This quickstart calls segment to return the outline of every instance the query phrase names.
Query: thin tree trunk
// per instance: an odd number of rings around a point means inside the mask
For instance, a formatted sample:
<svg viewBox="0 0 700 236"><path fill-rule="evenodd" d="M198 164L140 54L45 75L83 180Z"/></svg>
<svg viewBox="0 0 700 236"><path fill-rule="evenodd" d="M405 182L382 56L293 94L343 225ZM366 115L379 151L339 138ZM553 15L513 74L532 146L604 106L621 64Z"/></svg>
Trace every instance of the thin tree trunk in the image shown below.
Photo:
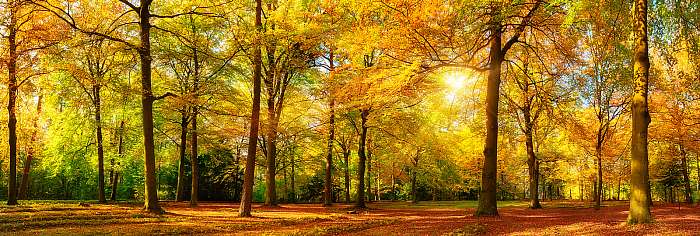
<svg viewBox="0 0 700 236"><path fill-rule="evenodd" d="M291 186L292 202L295 203L296 203L297 198L295 186L295 162L294 155L291 155Z"/></svg>
<svg viewBox="0 0 700 236"><path fill-rule="evenodd" d="M198 204L199 186L199 174L198 151L198 135L199 131L197 127L197 119L199 110L198 104L194 104L192 108L192 116L191 155L191 170L192 174L191 183L191 187L190 206L195 208ZM200 63L198 55L198 51L196 47L193 47L193 61L194 65L193 82L193 86L192 88L194 96L195 102L198 97L200 69ZM193 22L192 30L193 34L197 33ZM192 21L192 18L189 19Z"/></svg>
<svg viewBox="0 0 700 236"><path fill-rule="evenodd" d="M325 169L324 192L324 205L329 207L332 203L332 192L332 171L333 167L332 163L333 151L333 146L335 131L335 100L332 87L334 72L335 68L334 61L334 53L332 48L329 53L329 108L330 112L329 117L329 134L327 147L326 164Z"/></svg>
<svg viewBox="0 0 700 236"><path fill-rule="evenodd" d="M367 121L369 113L369 109L361 109L361 132L359 137L358 148L358 173L357 177L358 181L357 192L357 199L355 207L358 208L366 208L365 189L365 185L364 180L365 176L366 154L365 150L366 146L365 146L367 138Z"/></svg>
<svg viewBox="0 0 700 236"><path fill-rule="evenodd" d="M38 97L37 106L37 111L33 126L34 130L32 132L31 141L24 164L22 178L20 184L18 200L28 200L28 186L30 175L31 165L35 152L34 145L36 145L38 130L40 129L38 121L41 115L42 111L42 102L43 96L41 93Z"/></svg>
<svg viewBox="0 0 700 236"><path fill-rule="evenodd" d="M345 168L344 169L344 173L345 193L345 202L349 204L351 200L350 195L350 188L351 188L350 184L349 165L349 158L351 154L351 150L344 150L343 155Z"/></svg>
<svg viewBox="0 0 700 236"><path fill-rule="evenodd" d="M176 195L176 201L181 202L179 201L184 201L185 169L186 154L187 138L188 127L189 123L188 119L186 112L182 111L181 114L181 120L180 124L181 128L180 138L179 157L178 173Z"/></svg>
<svg viewBox="0 0 700 236"><path fill-rule="evenodd" d="M276 148L277 134L277 126L279 117L276 116L275 103L274 98L270 97L267 102L268 106L267 110L268 114L268 119L270 122L268 129L267 137L268 139L266 143L267 149L266 174L266 184L265 205L270 206L277 206L276 181L276 160L277 152Z"/></svg>
<svg viewBox="0 0 700 236"><path fill-rule="evenodd" d="M115 170L114 172L114 176L112 180L112 189L110 199L112 201L116 201L117 199L117 194L119 178L119 172ZM124 123L123 119L120 123L120 126L118 132L119 132L118 149L118 156L121 157L123 156L123 145L124 127Z"/></svg>
<svg viewBox="0 0 700 236"><path fill-rule="evenodd" d="M8 39L8 107L8 126L9 158L10 158L9 165L8 194L8 200L7 205L17 205L17 192L16 181L17 169L16 165L17 159L17 136L16 131L17 127L16 108L16 100L18 88L16 71L17 63L17 53L16 36L17 8L15 5L15 1L11 0L7 3L10 5L10 21Z"/></svg>
<svg viewBox="0 0 700 236"><path fill-rule="evenodd" d="M376 164L379 163L375 161L375 173L376 171L375 178L375 184L374 186L375 190L374 194L375 198L375 201L381 201L381 197L379 192L380 190L380 174L381 172L376 168L379 168L379 165Z"/></svg>
<svg viewBox="0 0 700 236"><path fill-rule="evenodd" d="M539 166L534 150L534 144L532 134L532 123L529 105L529 102L526 102L525 109L523 109L524 120L526 141L525 141L528 158L528 164L530 195L530 202L529 207L532 209L538 209L542 208L538 196L539 170ZM530 86L526 85L525 84L526 88L525 92L527 93L527 88Z"/></svg>
<svg viewBox="0 0 700 236"><path fill-rule="evenodd" d="M596 148L597 171L596 184L596 191L594 196L595 200L595 204L594 207L596 210L600 209L601 205L601 200L603 191L602 187L603 187L602 181L603 183L602 174L602 144L599 143Z"/></svg>
<svg viewBox="0 0 700 236"><path fill-rule="evenodd" d="M282 199L284 203L288 203L290 202L288 197L289 195L288 179L287 170L287 164L285 163L283 163L283 168L282 167L284 185L283 186L283 194ZM283 159L283 162L285 162L287 161Z"/></svg>
<svg viewBox="0 0 700 236"><path fill-rule="evenodd" d="M499 22L494 24L490 30L491 35L490 60L487 90L486 101L486 127L487 131L484 149L483 153L484 159L481 177L481 186L476 216L498 216L497 205L497 198L496 194L497 188L497 161L498 127L498 116L499 94L501 67L501 63L503 59L501 44L501 34L502 28Z"/></svg>
<svg viewBox="0 0 700 236"><path fill-rule="evenodd" d="M619 200L618 201L622 199L620 199L621 187L621 180L622 179L618 178L617 191L617 199L615 200Z"/></svg>
<svg viewBox="0 0 700 236"><path fill-rule="evenodd" d="M635 43L634 54L634 92L632 100L632 134L631 145L632 149L631 168L631 193L629 217L627 221L631 224L644 223L650 223L652 220L650 209L651 201L651 194L649 182L648 159L648 126L651 121L648 109L648 81L650 64L648 54L647 17L647 0L635 0L634 9L634 38Z"/></svg>
<svg viewBox="0 0 700 236"><path fill-rule="evenodd" d="M191 170L192 174L191 183L191 187L190 206L195 208L198 204L198 189L199 182L198 143L198 132L197 123L198 109L195 104L192 111L192 119L191 123L192 127L191 142L191 157L190 155L191 163Z"/></svg>
<svg viewBox="0 0 700 236"><path fill-rule="evenodd" d="M372 141L368 141L366 147L367 158L366 161L366 174L365 172L366 180L366 199L368 202L372 202L371 179L372 179L371 170L372 165L372 161L371 156L372 158L371 152L369 149L369 143Z"/></svg>
<svg viewBox="0 0 700 236"><path fill-rule="evenodd" d="M685 202L689 204L693 203L692 195L692 191L690 183L689 170L688 172L687 154L683 146L679 145L680 152L681 156L681 161L682 169L681 167L683 177L684 185L684 192Z"/></svg>
<svg viewBox="0 0 700 236"><path fill-rule="evenodd" d="M391 185L392 201L393 201L397 200L396 191L395 184L396 186L396 177L394 172L394 168L395 164L396 163L392 162L391 177Z"/></svg>
<svg viewBox="0 0 700 236"><path fill-rule="evenodd" d="M106 203L105 193L104 172L104 157L103 140L101 118L101 97L100 93L101 85L94 83L93 86L93 95L95 111L96 135L97 142L98 162L98 202L102 203Z"/></svg>

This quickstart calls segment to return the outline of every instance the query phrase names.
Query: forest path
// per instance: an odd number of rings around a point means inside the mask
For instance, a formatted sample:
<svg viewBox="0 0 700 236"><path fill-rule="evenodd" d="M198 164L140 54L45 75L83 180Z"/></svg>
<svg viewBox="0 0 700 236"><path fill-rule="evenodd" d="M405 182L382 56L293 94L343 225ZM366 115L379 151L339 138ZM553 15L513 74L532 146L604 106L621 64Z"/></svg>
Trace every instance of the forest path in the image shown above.
<svg viewBox="0 0 700 236"><path fill-rule="evenodd" d="M658 204L653 209L656 223L645 226L628 226L624 224L627 214L627 202L606 202L602 210L594 210L588 202L566 201L543 202L544 209L535 210L527 209L525 202L499 202L499 217L487 217L477 218L473 216L475 202L468 201L450 202L423 202L416 204L401 202L379 202L370 204L369 210L349 213L350 205L338 204L327 208L317 204L284 204L274 208L254 205L253 218L237 218L238 203L206 202L195 208L190 208L187 203L163 202L163 207L169 212L161 216L146 214L140 210L141 205L122 203L114 205L92 204L80 207L76 202L34 202L28 201L17 207L0 206L0 234L19 235L31 234L52 235L139 235L148 234L243 235L450 235L637 235L641 234L664 235L700 235L700 207L669 204Z"/></svg>

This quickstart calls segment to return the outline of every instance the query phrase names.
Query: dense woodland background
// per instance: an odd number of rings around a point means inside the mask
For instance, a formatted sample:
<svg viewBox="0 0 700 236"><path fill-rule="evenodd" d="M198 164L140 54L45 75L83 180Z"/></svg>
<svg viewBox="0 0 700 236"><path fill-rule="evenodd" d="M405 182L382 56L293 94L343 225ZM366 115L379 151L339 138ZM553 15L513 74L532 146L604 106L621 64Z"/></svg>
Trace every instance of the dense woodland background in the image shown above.
<svg viewBox="0 0 700 236"><path fill-rule="evenodd" d="M531 199L533 190L539 199L624 200L630 197L631 98L633 91L633 3L629 1L565 1L353 0L263 0L260 28L255 27L255 1L100 1L11 0L1 3L3 71L2 78L0 102L11 105L17 119L16 184L10 185L10 157L8 109L0 117L0 199L8 199L9 186L15 186L19 199L100 199L144 201L146 193L143 109L145 58L150 65L153 143L157 198L163 200L240 201L249 139L255 58L261 61L262 94L253 202L323 202L326 162L330 160L333 202L354 201L361 191L368 200L475 200L479 197L486 131L486 90L492 26L498 20L507 50L503 58L498 119L497 200ZM650 71L649 80L649 174L652 200L669 202L697 200L700 196L700 119L698 94L700 90L700 2L688 0L651 0L648 9ZM191 196L193 182L199 190ZM151 35L143 38L146 25Z"/></svg>

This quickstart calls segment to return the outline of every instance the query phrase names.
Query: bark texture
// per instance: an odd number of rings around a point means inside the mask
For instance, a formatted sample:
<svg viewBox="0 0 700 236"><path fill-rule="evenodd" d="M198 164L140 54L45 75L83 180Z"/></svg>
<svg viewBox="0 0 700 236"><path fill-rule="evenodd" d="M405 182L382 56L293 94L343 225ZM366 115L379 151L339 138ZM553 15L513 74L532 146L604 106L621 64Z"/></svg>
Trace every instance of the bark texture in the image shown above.
<svg viewBox="0 0 700 236"><path fill-rule="evenodd" d="M650 208L651 203L648 164L648 126L651 121L648 109L648 81L650 64L648 54L647 17L647 0L635 0L634 9L634 39L635 43L634 50L634 91L632 99L632 114L631 165L631 182L630 209L627 222L631 224L646 223L652 223L652 218Z"/></svg>

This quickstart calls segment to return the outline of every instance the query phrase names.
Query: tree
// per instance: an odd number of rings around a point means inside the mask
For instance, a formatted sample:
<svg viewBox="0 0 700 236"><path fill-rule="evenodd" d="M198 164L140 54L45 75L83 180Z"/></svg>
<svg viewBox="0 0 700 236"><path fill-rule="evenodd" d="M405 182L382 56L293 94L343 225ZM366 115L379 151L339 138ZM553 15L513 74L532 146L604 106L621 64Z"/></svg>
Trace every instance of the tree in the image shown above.
<svg viewBox="0 0 700 236"><path fill-rule="evenodd" d="M498 118L498 112L501 69L501 65L505 58L506 52L516 43L536 11L542 3L541 1L536 1L522 20L509 40L502 44L501 38L504 27L500 15L503 10L501 6L492 6L491 11L491 20L489 28L490 37L490 41L488 82L486 96L486 115L487 119L486 124L486 139L484 149L484 158L481 181L481 191L480 191L478 208L475 214L478 216L494 216L498 215L497 208L496 188L497 172Z"/></svg>
<svg viewBox="0 0 700 236"><path fill-rule="evenodd" d="M117 3L92 2L92 5L83 3L45 0L35 0L34 4L50 12L75 30L86 35L101 38L119 43L136 52L139 57L141 77L141 96L143 136L144 137L145 195L144 210L159 214L164 212L158 203L156 180L155 151L153 128L154 130L153 108L154 102L174 95L170 92L159 96L154 95L152 83L152 63L153 59L151 49L151 29L164 30L151 22L160 20L176 18L187 15L212 15L212 13L198 12L202 8L207 9L211 7L195 7L190 10L181 13L165 14L152 13L153 0L140 0L137 5L133 2L122 0ZM102 6L122 11L109 16L113 17L111 24L105 29L101 27L92 27L87 24L98 24L102 22L91 22L90 16L85 13ZM137 38L132 34L124 33L123 29L132 24L138 25ZM123 18L126 14L136 18Z"/></svg>
<svg viewBox="0 0 700 236"><path fill-rule="evenodd" d="M630 54L629 50L624 44L629 27L624 26L628 19L620 17L629 5L621 2L606 2L602 4L595 4L585 5L586 8L598 9L594 12L590 11L580 12L582 18L588 19L583 21L580 34L581 42L579 53L592 55L582 60L584 62L580 70L578 82L583 103L587 103L592 110L594 122L588 121L589 117L585 120L575 121L574 127L578 127L575 135L581 135L582 146L595 160L597 171L593 197L596 209L600 209L603 187L603 164L606 158L621 155L614 152L616 146L611 144L623 132L626 120L620 117L628 111L628 85L631 72L628 68L629 61L625 56ZM587 112L579 112L583 114Z"/></svg>
<svg viewBox="0 0 700 236"><path fill-rule="evenodd" d="M18 92L21 86L34 77L44 74L40 67L34 65L38 62L40 50L45 49L55 44L58 39L58 35L62 34L61 30L50 30L49 25L51 21L44 22L37 20L47 16L40 9L31 4L31 2L26 0L10 0L4 3L3 10L7 18L2 25L7 35L2 37L7 38L7 53L5 61L8 71L8 82L7 86L8 90L8 102L7 106L8 114L9 173L8 188L8 205L17 205L17 116L16 105L18 97Z"/></svg>
<svg viewBox="0 0 700 236"><path fill-rule="evenodd" d="M651 121L648 109L648 81L650 64L648 50L647 21L647 0L635 0L634 9L634 45L634 92L631 99L632 117L632 136L631 145L632 149L631 176L631 187L632 191L630 199L630 207L628 223L633 224L640 224L649 223L653 220L650 212L651 198L649 181L648 158L648 126Z"/></svg>
<svg viewBox="0 0 700 236"><path fill-rule="evenodd" d="M332 188L333 150L335 138L335 101L332 89L329 89L329 108L330 112L329 117L329 132L325 171L324 186L324 205L328 206L332 204ZM333 49L330 49L328 54L329 70L329 83L332 84L335 71L335 57Z"/></svg>
<svg viewBox="0 0 700 236"><path fill-rule="evenodd" d="M40 121L42 110L42 104L43 94L41 94L41 91L38 91L39 95L38 96L36 108L36 116L33 121L33 128L31 136L31 142L28 148L29 150L27 151L26 158L23 164L24 165L23 169L22 178L19 186L18 195L18 200L28 200L28 187L32 162L33 159L36 152L35 149L37 144L40 126Z"/></svg>
<svg viewBox="0 0 700 236"><path fill-rule="evenodd" d="M98 161L98 202L102 203L106 203L105 192L104 156L102 110L102 90L106 85L112 75L112 71L117 70L120 55L116 53L109 41L100 38L96 39L87 38L83 48L74 49L75 64L67 66L67 70L72 76L77 83L88 98L94 110L95 133Z"/></svg>
<svg viewBox="0 0 700 236"><path fill-rule="evenodd" d="M261 81L262 77L262 66L261 37L263 28L262 27L262 0L256 0L255 15L255 24L256 32L253 47L253 88L253 100L250 122L250 126L248 140L248 148L244 176L244 181L243 192L239 212L239 217L251 217L251 210L253 189L254 173L259 124L260 108Z"/></svg>

